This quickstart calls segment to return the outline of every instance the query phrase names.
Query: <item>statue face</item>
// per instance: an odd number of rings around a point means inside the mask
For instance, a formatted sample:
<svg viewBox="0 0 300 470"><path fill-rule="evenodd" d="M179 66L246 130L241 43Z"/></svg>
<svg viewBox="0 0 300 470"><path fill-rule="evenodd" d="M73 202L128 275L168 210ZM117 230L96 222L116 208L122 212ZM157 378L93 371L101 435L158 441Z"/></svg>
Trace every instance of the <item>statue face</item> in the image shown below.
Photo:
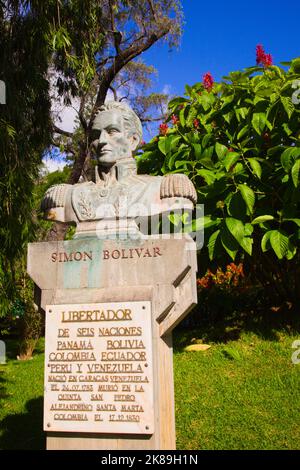
<svg viewBox="0 0 300 470"><path fill-rule="evenodd" d="M129 136L125 129L122 115L118 110L112 109L114 110L103 111L97 116L97 120L93 128L93 135L92 148L96 155L99 163L106 166L111 166L119 160L132 157L132 153L136 148L138 144L138 137L135 135Z"/></svg>

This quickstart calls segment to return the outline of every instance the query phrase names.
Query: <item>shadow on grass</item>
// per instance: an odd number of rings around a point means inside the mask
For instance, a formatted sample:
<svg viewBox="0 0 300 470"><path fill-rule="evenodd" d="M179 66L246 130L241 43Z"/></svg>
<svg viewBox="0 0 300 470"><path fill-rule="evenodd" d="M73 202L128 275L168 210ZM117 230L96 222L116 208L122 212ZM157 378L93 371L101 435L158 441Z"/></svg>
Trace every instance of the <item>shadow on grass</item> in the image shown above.
<svg viewBox="0 0 300 470"><path fill-rule="evenodd" d="M193 338L201 339L205 343L225 343L239 339L242 332L252 332L262 339L273 341L280 341L280 332L294 335L300 333L300 325L299 306L295 306L291 309L289 305L284 305L277 307L260 305L259 298L256 303L255 300L249 303L245 301L244 305L240 304L236 305L229 305L225 303L222 305L221 301L212 307L204 303L199 303L189 315L174 331L174 351L182 351L187 345L191 344Z"/></svg>
<svg viewBox="0 0 300 470"><path fill-rule="evenodd" d="M8 415L1 421L0 425L2 434L0 437L0 449L5 450L45 450L45 434L43 431L43 397L39 397L39 398L28 401L26 405L26 412L21 414Z"/></svg>

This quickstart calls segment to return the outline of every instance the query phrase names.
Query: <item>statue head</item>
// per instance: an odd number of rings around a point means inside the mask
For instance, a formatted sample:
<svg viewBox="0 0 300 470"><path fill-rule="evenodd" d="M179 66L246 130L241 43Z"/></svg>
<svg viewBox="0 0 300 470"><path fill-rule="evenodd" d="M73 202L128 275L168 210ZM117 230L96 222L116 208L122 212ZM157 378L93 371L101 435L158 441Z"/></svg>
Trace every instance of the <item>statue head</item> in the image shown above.
<svg viewBox="0 0 300 470"><path fill-rule="evenodd" d="M91 147L97 158L100 165L111 166L121 159L132 157L132 153L138 146L142 138L142 128L140 120L133 110L126 104L122 102L111 101L101 106L95 118L92 129L92 142Z"/></svg>

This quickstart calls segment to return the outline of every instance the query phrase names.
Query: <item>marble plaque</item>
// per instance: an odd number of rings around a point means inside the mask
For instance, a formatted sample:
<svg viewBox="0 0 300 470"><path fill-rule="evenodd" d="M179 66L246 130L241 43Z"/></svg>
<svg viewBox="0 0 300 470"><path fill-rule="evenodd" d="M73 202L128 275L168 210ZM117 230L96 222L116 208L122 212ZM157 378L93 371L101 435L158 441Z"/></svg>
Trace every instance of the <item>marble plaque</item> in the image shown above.
<svg viewBox="0 0 300 470"><path fill-rule="evenodd" d="M151 305L149 301L132 302L54 305L46 306L45 390L44 401L44 427L45 431L132 434L154 434L154 422L152 350Z"/></svg>

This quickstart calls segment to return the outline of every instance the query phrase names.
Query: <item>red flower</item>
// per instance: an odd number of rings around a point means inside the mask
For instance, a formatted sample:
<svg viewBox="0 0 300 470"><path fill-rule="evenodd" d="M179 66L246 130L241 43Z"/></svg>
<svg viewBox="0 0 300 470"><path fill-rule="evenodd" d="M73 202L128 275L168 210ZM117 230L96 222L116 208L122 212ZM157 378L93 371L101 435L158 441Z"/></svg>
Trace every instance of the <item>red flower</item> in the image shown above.
<svg viewBox="0 0 300 470"><path fill-rule="evenodd" d="M258 65L264 62L265 54L263 46L259 44L259 45L256 46L256 64Z"/></svg>
<svg viewBox="0 0 300 470"><path fill-rule="evenodd" d="M171 118L173 125L177 125L178 121L179 123L179 118L175 115L173 114Z"/></svg>
<svg viewBox="0 0 300 470"><path fill-rule="evenodd" d="M160 124L159 128L161 136L162 134L164 137L167 133L169 128L167 124L166 123L161 123L163 124Z"/></svg>
<svg viewBox="0 0 300 470"><path fill-rule="evenodd" d="M271 54L266 54L262 45L261 46L260 44L256 46L256 61L257 65L261 64L265 67L269 67L269 66L273 65L273 60Z"/></svg>
<svg viewBox="0 0 300 470"><path fill-rule="evenodd" d="M273 61L272 56L271 54L267 54L265 55L264 66L267 67L271 66L273 65Z"/></svg>
<svg viewBox="0 0 300 470"><path fill-rule="evenodd" d="M204 88L208 91L209 91L213 88L214 80L210 72L207 72L203 77L203 82Z"/></svg>
<svg viewBox="0 0 300 470"><path fill-rule="evenodd" d="M194 128L198 129L200 124L199 120L198 119L194 119L193 122L193 124Z"/></svg>
<svg viewBox="0 0 300 470"><path fill-rule="evenodd" d="M143 139L140 143L141 147L142 146L146 145L146 143Z"/></svg>

